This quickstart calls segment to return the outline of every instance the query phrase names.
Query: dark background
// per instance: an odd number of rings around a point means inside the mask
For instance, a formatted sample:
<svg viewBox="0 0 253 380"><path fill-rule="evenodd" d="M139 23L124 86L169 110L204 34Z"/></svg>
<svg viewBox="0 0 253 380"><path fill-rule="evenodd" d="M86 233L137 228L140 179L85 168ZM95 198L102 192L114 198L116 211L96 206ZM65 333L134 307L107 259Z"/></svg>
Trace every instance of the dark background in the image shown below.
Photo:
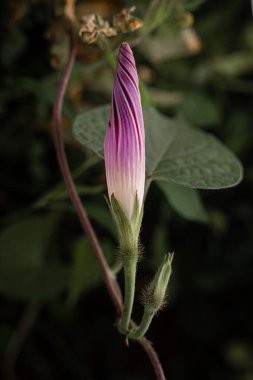
<svg viewBox="0 0 253 380"><path fill-rule="evenodd" d="M133 342L128 349L115 326L115 313L88 243L82 237L81 228L64 191L48 201L41 202L42 197L61 181L52 141L52 106L61 67L66 55L66 37L60 1L1 1L0 114L1 121L0 152L1 168L0 183L1 227L4 231L13 224L27 222L20 231L9 232L8 239L19 253L19 260L4 258L5 246L1 242L0 264L2 268L0 272L0 353L2 361L2 378L28 380L53 379L140 380L155 378L145 353ZM141 239L144 246L144 257L140 263L137 285L137 294L151 277L163 254L170 250L175 252L173 277L169 290L167 307L154 319L148 335L158 352L168 379L253 380L253 320L252 305L253 277L253 207L252 202L253 168L250 154L253 148L252 118L253 72L253 18L249 1L228 0L224 1L205 0L193 2L194 28L203 46L195 55L185 49L157 61L145 51L146 45L142 43L134 49L138 70L154 104L169 116L182 111L190 122L213 133L239 157L245 168L245 178L237 187L219 191L201 191L201 197L208 216L208 223L203 223L183 218L169 204L158 188L152 187L147 199ZM73 170L92 157L73 140L70 124L79 112L110 101L111 71L98 48L85 46L78 40L78 60L71 81L64 106L63 129L70 165ZM96 162L82 172L77 181L82 188L83 199L98 235L110 261L117 253L117 245L112 224L103 196L106 192L103 162ZM99 12L109 18L119 9L134 2L101 1L79 1L77 12L84 13ZM149 36L163 40L162 53L177 47L179 30L168 18ZM26 257L33 238L37 241L43 230L41 239L43 268L48 268L35 281L32 274L35 269ZM135 2L139 18L144 15L148 2ZM142 307L137 305L134 313L137 321L141 318ZM163 91L160 98L153 89ZM88 257L82 258L84 250Z"/></svg>

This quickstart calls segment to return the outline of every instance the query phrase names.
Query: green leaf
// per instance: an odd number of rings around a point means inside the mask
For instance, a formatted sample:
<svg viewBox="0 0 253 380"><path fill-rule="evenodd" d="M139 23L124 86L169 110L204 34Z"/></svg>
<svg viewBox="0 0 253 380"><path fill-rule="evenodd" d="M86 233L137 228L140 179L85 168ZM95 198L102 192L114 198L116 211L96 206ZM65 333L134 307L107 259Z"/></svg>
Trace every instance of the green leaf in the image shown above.
<svg viewBox="0 0 253 380"><path fill-rule="evenodd" d="M209 127L218 124L220 121L220 115L218 107L212 99L204 93L199 93L191 92L186 95L183 101L178 108L186 120L194 125L204 127Z"/></svg>
<svg viewBox="0 0 253 380"><path fill-rule="evenodd" d="M4 229L0 234L0 269L4 268L4 269L16 267L36 266L42 264L42 258L46 242L47 242L50 236L50 227L51 227L47 218L31 218L21 222L13 224Z"/></svg>
<svg viewBox="0 0 253 380"><path fill-rule="evenodd" d="M0 290L5 294L12 297L32 301L41 301L50 299L56 296L67 286L68 278L68 269L62 265L58 264L49 264L51 265L36 267L32 266L7 268L9 270L0 269Z"/></svg>
<svg viewBox="0 0 253 380"><path fill-rule="evenodd" d="M85 207L87 213L89 217L103 227L115 237L117 236L117 232L114 224L113 221L111 213L102 205L98 203L92 203L88 202Z"/></svg>
<svg viewBox="0 0 253 380"><path fill-rule="evenodd" d="M52 223L47 217L37 217L31 218L9 226L1 232L0 237L0 291L10 296L27 300L43 300L54 297L67 285L67 269L63 266L59 264L43 264L43 257L52 233Z"/></svg>
<svg viewBox="0 0 253 380"><path fill-rule="evenodd" d="M87 112L78 115L74 121L73 128L75 138L82 144L86 147L90 149L97 154L101 158L105 157L103 155L104 148L103 148L106 129L109 123L109 119L110 105L105 105L94 108Z"/></svg>
<svg viewBox="0 0 253 380"><path fill-rule="evenodd" d="M207 214L204 208L199 194L196 190L178 185L169 181L155 181L163 193L174 210L182 216L187 219L195 221L203 222L207 222L208 218Z"/></svg>
<svg viewBox="0 0 253 380"><path fill-rule="evenodd" d="M69 194L67 190L64 185L61 185L56 188L48 192L35 203L34 206L36 208L42 208L48 205L49 203L62 200L69 199ZM105 189L105 185L89 186L81 185L77 185L76 187L77 191L80 196L87 195L96 195L101 193Z"/></svg>
<svg viewBox="0 0 253 380"><path fill-rule="evenodd" d="M162 115L151 107L143 107L146 138L146 164L148 176L153 179L169 180L187 187L205 189L218 189L234 186L240 182L242 178L242 168L240 163L233 153L214 137L207 133L188 126L184 120L180 119L170 119ZM110 105L99 107L78 116L74 123L74 134L77 140L88 148L93 150L98 156L103 157L103 148L104 138L109 118L109 111Z"/></svg>
<svg viewBox="0 0 253 380"><path fill-rule="evenodd" d="M80 238L74 245L72 252L72 263L70 272L69 283L69 300L71 303L77 300L83 290L87 290L95 285L101 281L101 274L93 252L92 251L90 243L87 238Z"/></svg>
<svg viewBox="0 0 253 380"><path fill-rule="evenodd" d="M175 139L177 132L177 126L175 121L166 117L159 113L152 107L145 107L143 110L145 129L146 158L146 164L148 175L151 176L158 166L160 162L164 159L170 147Z"/></svg>
<svg viewBox="0 0 253 380"><path fill-rule="evenodd" d="M103 278L102 273L88 239L83 237L76 241L73 247L72 254L73 259L70 271L69 282L68 289L69 287L69 301L72 305L78 298L82 292L88 291L92 288L100 284ZM103 243L103 251L107 251L106 250Z"/></svg>
<svg viewBox="0 0 253 380"><path fill-rule="evenodd" d="M233 153L215 138L211 135L202 131L188 127L186 123L182 120L177 120L176 123L177 132L172 144L168 147L158 165L151 175L152 179L159 179L168 180L187 187L202 189L219 189L231 187L239 183L242 178L242 168L240 163Z"/></svg>

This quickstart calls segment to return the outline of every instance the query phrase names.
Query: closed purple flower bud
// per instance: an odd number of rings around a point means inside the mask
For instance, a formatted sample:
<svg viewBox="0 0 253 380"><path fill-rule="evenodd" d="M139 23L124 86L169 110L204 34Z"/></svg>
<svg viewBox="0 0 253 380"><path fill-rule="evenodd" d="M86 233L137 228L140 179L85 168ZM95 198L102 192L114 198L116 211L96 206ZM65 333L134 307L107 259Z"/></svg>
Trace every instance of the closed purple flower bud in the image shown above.
<svg viewBox="0 0 253 380"><path fill-rule="evenodd" d="M127 43L123 43L120 48L118 56L116 71L113 88L111 109L109 125L106 134L104 148L106 175L109 196L110 200L113 193L129 221L131 221L137 196L139 208L137 214L141 212L143 202L145 178L145 143L144 126L140 95L138 85L138 77L133 54L131 48Z"/></svg>

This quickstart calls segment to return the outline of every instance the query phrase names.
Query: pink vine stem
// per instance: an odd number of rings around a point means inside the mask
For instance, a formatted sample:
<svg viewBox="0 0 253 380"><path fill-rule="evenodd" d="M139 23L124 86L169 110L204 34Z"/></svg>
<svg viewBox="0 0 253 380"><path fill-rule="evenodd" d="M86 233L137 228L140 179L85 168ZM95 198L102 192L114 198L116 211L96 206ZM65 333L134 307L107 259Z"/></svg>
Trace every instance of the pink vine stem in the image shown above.
<svg viewBox="0 0 253 380"><path fill-rule="evenodd" d="M71 200L76 211L81 225L89 240L102 271L105 284L110 297L115 307L117 314L122 315L123 307L120 290L114 274L113 274L104 257L101 247L76 189L68 163L65 151L61 128L62 110L64 97L69 79L75 60L75 39L74 28L71 20L67 18L67 29L69 37L69 54L61 78L57 91L54 103L53 112L53 135L57 158L61 173L63 178ZM146 337L137 340L146 352L152 364L157 380L166 380L162 367L157 354L152 345Z"/></svg>

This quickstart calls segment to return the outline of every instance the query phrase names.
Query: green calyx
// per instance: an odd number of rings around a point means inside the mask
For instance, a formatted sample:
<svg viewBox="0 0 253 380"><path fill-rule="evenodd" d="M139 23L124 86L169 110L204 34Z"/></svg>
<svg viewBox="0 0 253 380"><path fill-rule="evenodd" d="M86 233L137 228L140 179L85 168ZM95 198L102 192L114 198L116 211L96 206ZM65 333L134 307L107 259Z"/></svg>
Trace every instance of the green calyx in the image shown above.
<svg viewBox="0 0 253 380"><path fill-rule="evenodd" d="M145 291L143 295L144 311L142 319L138 327L128 332L127 337L131 339L139 339L144 336L148 329L151 323L153 318L157 312L164 304L164 300L166 292L172 271L171 265L172 267L173 254L167 254L164 259L157 272L153 279Z"/></svg>
<svg viewBox="0 0 253 380"><path fill-rule="evenodd" d="M120 332L124 334L128 334L135 293L135 281L139 247L139 236L143 213L143 208L140 209L137 194L136 195L134 206L130 221L122 209L118 201L112 193L110 201L108 204L118 231L121 258L124 270L125 285L124 300L124 304L122 316L119 327Z"/></svg>
<svg viewBox="0 0 253 380"><path fill-rule="evenodd" d="M139 203L137 195L136 196L132 215L131 220L128 219L114 195L112 193L109 206L115 223L118 231L120 245L120 249L123 256L126 255L137 253L138 249L138 244L141 225L143 214L143 207L140 211Z"/></svg>
<svg viewBox="0 0 253 380"><path fill-rule="evenodd" d="M153 279L144 292L143 297L143 301L146 312L153 315L161 308L163 307L167 289L170 278L171 277L172 269L173 253L171 254L167 254L165 257Z"/></svg>

